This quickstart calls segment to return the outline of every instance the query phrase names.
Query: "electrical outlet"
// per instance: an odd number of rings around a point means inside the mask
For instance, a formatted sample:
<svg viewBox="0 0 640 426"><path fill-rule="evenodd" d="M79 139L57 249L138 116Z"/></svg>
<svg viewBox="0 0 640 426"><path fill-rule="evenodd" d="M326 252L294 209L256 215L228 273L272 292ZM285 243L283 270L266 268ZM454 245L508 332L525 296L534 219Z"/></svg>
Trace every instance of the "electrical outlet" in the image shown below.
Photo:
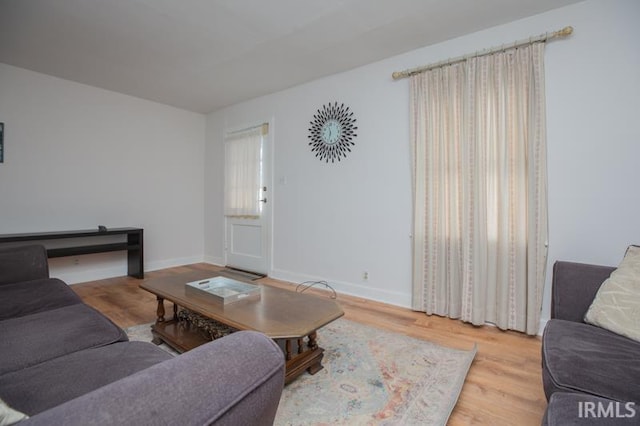
<svg viewBox="0 0 640 426"><path fill-rule="evenodd" d="M80 261L79 262L79 258L74 258L73 260L73 264L75 265L79 265Z"/></svg>
<svg viewBox="0 0 640 426"><path fill-rule="evenodd" d="M369 276L368 271L364 271L362 276L363 278L363 280L368 280Z"/></svg>

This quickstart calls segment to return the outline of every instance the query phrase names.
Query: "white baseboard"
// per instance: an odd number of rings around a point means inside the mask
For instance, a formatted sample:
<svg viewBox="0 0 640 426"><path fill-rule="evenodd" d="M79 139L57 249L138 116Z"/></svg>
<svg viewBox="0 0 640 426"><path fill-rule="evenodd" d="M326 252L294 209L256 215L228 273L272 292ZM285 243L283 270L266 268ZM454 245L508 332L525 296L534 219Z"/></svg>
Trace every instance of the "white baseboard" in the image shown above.
<svg viewBox="0 0 640 426"><path fill-rule="evenodd" d="M153 261L145 263L145 271L152 271L191 264L204 262L203 256L194 256L192 257L178 258L159 261Z"/></svg>
<svg viewBox="0 0 640 426"><path fill-rule="evenodd" d="M294 285L308 281L325 281L334 288L336 292L398 306L411 309L411 295L398 292L370 288L362 285L339 281L333 281L326 278L297 273L280 269L273 269L269 275L269 277L292 283ZM546 318L541 318L538 335L541 336L548 321ZM496 327L489 322L485 324Z"/></svg>
<svg viewBox="0 0 640 426"><path fill-rule="evenodd" d="M220 257L208 256L204 256L204 262L207 263L217 266L225 266L225 263L224 258Z"/></svg>
<svg viewBox="0 0 640 426"><path fill-rule="evenodd" d="M125 265L124 267L115 267L96 269L90 269L77 272L62 271L58 272L53 268L50 272L50 276L54 278L58 278L68 284L75 284L104 279L127 275L127 269Z"/></svg>
<svg viewBox="0 0 640 426"><path fill-rule="evenodd" d="M127 275L127 267L125 263L124 265L104 268L88 268L78 272L72 271L70 267L52 267L50 273L51 277L59 278L69 284L75 284L104 279L125 276ZM145 272L186 265L203 262L205 260L200 256L177 258L158 261L145 262Z"/></svg>
<svg viewBox="0 0 640 426"><path fill-rule="evenodd" d="M313 276L289 271L280 269L274 269L269 273L269 277L280 280L289 282L296 285L303 282L310 281L325 281L339 293L363 298L389 304L407 308L411 308L411 295L392 291L377 289L357 284L340 281L336 281L323 277Z"/></svg>

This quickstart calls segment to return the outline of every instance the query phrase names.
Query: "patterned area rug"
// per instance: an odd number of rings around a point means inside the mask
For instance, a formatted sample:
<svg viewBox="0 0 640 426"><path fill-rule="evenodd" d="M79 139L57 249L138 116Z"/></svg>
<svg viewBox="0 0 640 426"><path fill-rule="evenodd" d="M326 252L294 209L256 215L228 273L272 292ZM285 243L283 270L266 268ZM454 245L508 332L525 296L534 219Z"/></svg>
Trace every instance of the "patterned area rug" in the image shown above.
<svg viewBox="0 0 640 426"><path fill-rule="evenodd" d="M448 349L429 342L366 326L344 319L340 319L318 330L318 344L325 349L323 364L325 368L314 375L304 374L285 387L275 421L277 425L445 425L457 400L468 371L476 352L476 347L469 351ZM132 340L151 340L149 325L127 329Z"/></svg>

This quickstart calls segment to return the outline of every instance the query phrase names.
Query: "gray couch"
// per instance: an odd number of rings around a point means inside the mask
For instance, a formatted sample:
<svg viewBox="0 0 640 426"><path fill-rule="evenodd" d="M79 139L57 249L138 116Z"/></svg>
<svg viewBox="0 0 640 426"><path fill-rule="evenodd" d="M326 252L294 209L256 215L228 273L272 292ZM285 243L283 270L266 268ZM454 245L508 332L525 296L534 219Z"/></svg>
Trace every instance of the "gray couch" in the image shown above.
<svg viewBox="0 0 640 426"><path fill-rule="evenodd" d="M640 424L640 343L598 327L584 323L583 318L601 285L616 268L568 262L555 262L553 273L551 320L546 325L542 340L542 370L544 390L549 403L543 421L544 425L582 425L586 424L613 425Z"/></svg>
<svg viewBox="0 0 640 426"><path fill-rule="evenodd" d="M236 333L204 345L180 356L174 357L150 343L128 341L126 334L106 317L86 304L62 281L49 278L46 253L42 245L0 250L0 398L11 407L31 416L19 423L25 425L163 425L268 425L273 423L284 383L284 354L273 341L262 334L246 331Z"/></svg>

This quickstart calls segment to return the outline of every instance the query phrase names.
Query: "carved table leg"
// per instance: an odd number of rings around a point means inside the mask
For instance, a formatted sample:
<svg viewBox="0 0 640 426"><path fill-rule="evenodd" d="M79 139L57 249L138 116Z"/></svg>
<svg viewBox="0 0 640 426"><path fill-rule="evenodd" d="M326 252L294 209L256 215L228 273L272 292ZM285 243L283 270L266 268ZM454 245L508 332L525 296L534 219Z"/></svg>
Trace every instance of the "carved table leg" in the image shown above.
<svg viewBox="0 0 640 426"><path fill-rule="evenodd" d="M291 340L289 339L288 338L285 342L285 359L288 361L292 359L291 348Z"/></svg>
<svg viewBox="0 0 640 426"><path fill-rule="evenodd" d="M157 295L157 315L156 324L161 323L165 321L164 314L165 316L164 300L165 299ZM154 332L153 331L153 336L152 343L158 345L162 343L162 339ZM152 331L154 330L152 326Z"/></svg>
<svg viewBox="0 0 640 426"><path fill-rule="evenodd" d="M165 321L164 314L165 316L164 300L165 299L157 295L157 318L156 322L160 323Z"/></svg>
<svg viewBox="0 0 640 426"><path fill-rule="evenodd" d="M174 321L178 321L178 312L177 314L178 309L178 305L175 303L173 303L173 319Z"/></svg>
<svg viewBox="0 0 640 426"><path fill-rule="evenodd" d="M315 331L308 336L308 344L309 350L314 352L316 354L315 361L311 364L307 370L312 375L323 369L322 362L324 349L319 348L317 342L317 334Z"/></svg>
<svg viewBox="0 0 640 426"><path fill-rule="evenodd" d="M308 338L308 345L309 349L313 350L317 348L318 348L317 341L317 334L315 331L309 335Z"/></svg>
<svg viewBox="0 0 640 426"><path fill-rule="evenodd" d="M286 362L285 384L289 383L298 376L306 371L312 375L323 369L322 362L324 349L318 347L317 336L317 332L313 332L307 336L295 339L298 347L295 355L292 346L294 339L283 339L285 344L280 343L283 349Z"/></svg>

